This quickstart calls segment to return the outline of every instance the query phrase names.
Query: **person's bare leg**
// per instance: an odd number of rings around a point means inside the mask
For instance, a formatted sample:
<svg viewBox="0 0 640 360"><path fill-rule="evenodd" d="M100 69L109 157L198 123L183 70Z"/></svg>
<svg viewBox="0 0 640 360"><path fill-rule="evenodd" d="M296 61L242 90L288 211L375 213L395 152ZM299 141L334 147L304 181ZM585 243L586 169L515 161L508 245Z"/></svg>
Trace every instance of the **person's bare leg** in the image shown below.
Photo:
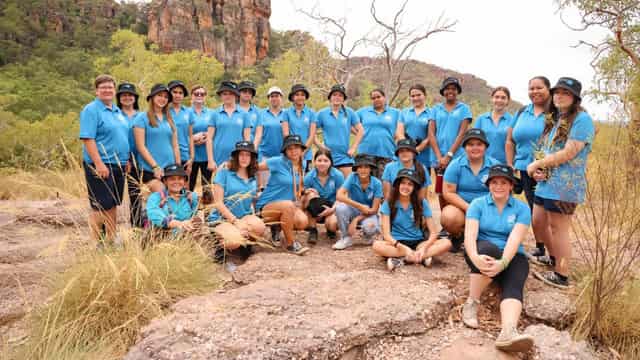
<svg viewBox="0 0 640 360"><path fill-rule="evenodd" d="M379 256L387 258L392 257L401 257L405 256L404 252L396 247L384 241L374 241L372 245L372 249L374 253Z"/></svg>
<svg viewBox="0 0 640 360"><path fill-rule="evenodd" d="M292 201L277 201L265 205L263 209L264 217L267 222L279 221L285 238L285 242L282 242L282 247L286 248L292 245L295 239L295 234L294 229L295 213L296 207Z"/></svg>
<svg viewBox="0 0 640 360"><path fill-rule="evenodd" d="M108 243L114 243L115 238L116 234L117 222L117 206L112 207L114 208L104 211L105 238Z"/></svg>
<svg viewBox="0 0 640 360"><path fill-rule="evenodd" d="M447 239L438 239L434 244L427 248L426 252L425 253L425 258L433 257L448 253L452 246L451 240Z"/></svg>
<svg viewBox="0 0 640 360"><path fill-rule="evenodd" d="M296 207L294 207L294 229L297 230L306 230L309 225L309 223L307 215L301 210Z"/></svg>
<svg viewBox="0 0 640 360"><path fill-rule="evenodd" d="M450 234L454 236L458 236L463 234L464 230L465 218L465 213L460 209L452 205L448 205L441 211L441 224L444 229Z"/></svg>
<svg viewBox="0 0 640 360"><path fill-rule="evenodd" d="M544 207L536 204L533 209L532 218L532 226L534 234L536 240L544 243L548 250L549 256L555 256L552 239L551 228L548 211L545 210Z"/></svg>
<svg viewBox="0 0 640 360"><path fill-rule="evenodd" d="M338 168L342 173L345 179L352 173L352 167L350 166L344 166L346 167L342 167Z"/></svg>
<svg viewBox="0 0 640 360"><path fill-rule="evenodd" d="M501 301L500 306L501 323L503 328L508 327L506 326L517 327L517 326L522 309L522 304L518 299L509 298Z"/></svg>
<svg viewBox="0 0 640 360"><path fill-rule="evenodd" d="M492 280L491 278L482 274L478 274L472 273L470 276L469 297L477 301L479 301L484 290L491 284Z"/></svg>
<svg viewBox="0 0 640 360"><path fill-rule="evenodd" d="M96 244L104 240L101 237L102 226L104 223L104 217L103 212L96 210L92 210L89 216L89 222L88 220L90 230L91 238L96 241Z"/></svg>
<svg viewBox="0 0 640 360"><path fill-rule="evenodd" d="M571 225L572 216L553 212L548 212L549 220L551 231L551 242L553 251L553 255L555 258L555 271L560 274L568 277L570 273L571 247L571 242L569 232Z"/></svg>
<svg viewBox="0 0 640 360"><path fill-rule="evenodd" d="M254 215L245 215L239 222L239 226L245 229L252 235L255 237L263 237L266 227L262 219Z"/></svg>
<svg viewBox="0 0 640 360"><path fill-rule="evenodd" d="M327 231L336 232L337 232L338 228L338 223L337 218L335 214L333 214L325 218L325 227Z"/></svg>

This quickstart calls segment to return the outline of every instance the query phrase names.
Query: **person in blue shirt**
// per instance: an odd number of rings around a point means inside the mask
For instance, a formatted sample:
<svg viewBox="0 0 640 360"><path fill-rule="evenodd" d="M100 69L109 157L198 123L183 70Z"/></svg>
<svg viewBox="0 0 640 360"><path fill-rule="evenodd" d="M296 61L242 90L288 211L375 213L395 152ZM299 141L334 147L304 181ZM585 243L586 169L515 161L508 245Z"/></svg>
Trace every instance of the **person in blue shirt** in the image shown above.
<svg viewBox="0 0 640 360"><path fill-rule="evenodd" d="M536 238L543 241L549 251L550 262L544 265L554 266L554 271L534 272L535 276L546 284L560 288L568 288L569 265L571 261L571 240L569 234L572 217L577 205L584 202L586 189L586 171L588 156L591 151L595 133L593 120L581 106L581 84L578 80L563 76L551 90L552 102L550 106L550 116L545 118L545 124L542 137L540 141L544 155L528 165L527 172L537 183L534 200L533 219L533 228Z"/></svg>
<svg viewBox="0 0 640 360"><path fill-rule="evenodd" d="M346 90L343 85L337 84L332 87L328 95L330 106L319 111L316 118L317 128L322 130L322 141L316 140L316 144L321 148L328 149L332 154L335 162L334 166L340 170L346 178L352 172L353 158L364 135L364 130L357 114L350 108L345 106L344 103L347 99ZM350 136L353 131L355 133L354 142L350 146Z"/></svg>
<svg viewBox="0 0 640 360"><path fill-rule="evenodd" d="M491 111L480 115L473 126L484 131L491 146L487 150L487 154L497 160L501 163L506 164L506 158L505 149L507 134L507 129L512 127L513 117L506 111L510 101L510 93L509 89L503 86L499 86L492 90L491 95L491 99L493 107Z"/></svg>
<svg viewBox="0 0 640 360"><path fill-rule="evenodd" d="M300 135L307 148L304 155L305 167L305 174L309 171L312 158L312 147L316 134L316 123L315 112L304 104L309 99L310 93L303 84L297 84L292 86L291 90L288 96L289 101L293 103L293 106L289 107L285 112L282 124L283 137L291 134Z"/></svg>
<svg viewBox="0 0 640 360"><path fill-rule="evenodd" d="M161 179L164 167L181 162L177 136L177 131L169 110L169 105L171 98L171 94L166 86L162 84L155 84L146 99L149 104L148 111L139 113L134 122L134 134L138 156L138 163L142 170L142 181L148 185L153 192L161 191L162 186Z"/></svg>
<svg viewBox="0 0 640 360"><path fill-rule="evenodd" d="M495 346L502 351L513 352L527 352L533 345L533 338L529 335L518 334L517 326L522 309L523 291L529 272L529 265L522 244L531 222L531 214L526 204L516 199L512 194L519 185L513 169L503 164L491 166L486 183L490 193L472 200L466 215L465 240L465 259L470 269L469 296L463 307L463 323L472 328L479 328L477 313L483 291L494 281L501 289L500 315L501 319L501 331L495 342Z"/></svg>
<svg viewBox="0 0 640 360"><path fill-rule="evenodd" d="M212 172L207 168L208 162L206 144L207 134L210 121L213 111L206 107L205 100L208 92L204 86L195 84L191 89L192 106L189 110L190 123L192 124L192 139L194 146L194 156L189 179L189 190L193 191L195 187L199 173L201 178L201 183L203 186L212 183Z"/></svg>
<svg viewBox="0 0 640 360"><path fill-rule="evenodd" d="M483 131L479 129L473 128L466 132L461 145L465 151L463 155L454 159L448 166L444 176L443 195L447 204L441 214L441 226L450 234L449 238L452 242L454 252L458 251L462 243L465 223L465 214L470 204L474 199L487 194L489 190L486 186L486 180L488 176L490 167L500 163L486 154L489 143Z"/></svg>
<svg viewBox="0 0 640 360"><path fill-rule="evenodd" d="M361 108L357 112L364 130L364 136L358 148L358 153L366 154L374 156L377 166L372 175L376 177L380 178L386 164L392 161L394 157L395 147L395 137L398 131L398 126L400 118L400 111L386 105L386 99L384 91L380 88L376 88L369 93L372 102L371 106Z"/></svg>
<svg viewBox="0 0 640 360"><path fill-rule="evenodd" d="M285 112L282 108L283 91L278 87L274 86L269 89L267 95L269 102L269 107L260 112L258 118L255 135L255 144L258 150L259 161L264 161L271 157L279 156L283 141L283 128L282 123L285 118ZM260 172L258 178L258 187L262 189L269 179L269 172Z"/></svg>
<svg viewBox="0 0 640 360"><path fill-rule="evenodd" d="M316 223L323 223L326 229L328 240L335 240L338 227L337 217L335 216L337 190L341 187L344 182L344 177L341 172L333 167L333 162L332 155L327 149L319 149L314 156L314 169L307 174L304 179L305 196L303 200L303 208L307 210L309 224L308 233L309 231L308 244L314 244L317 242L318 234L316 227Z"/></svg>
<svg viewBox="0 0 640 360"><path fill-rule="evenodd" d="M251 102L256 94L256 85L251 81L247 80L243 80L238 84L239 98L238 106L240 110L246 113L251 126L250 141L254 141L255 137L255 130L257 123L258 116L261 109Z"/></svg>
<svg viewBox="0 0 640 360"><path fill-rule="evenodd" d="M451 246L447 239L438 239L436 228L428 201L419 195L423 180L415 170L405 168L400 171L394 181L390 196L383 204L381 210L381 220L383 240L374 242L372 247L375 254L387 258L387 268L391 271L407 262L426 266L430 266L433 257L446 253ZM390 204L394 204L393 208Z"/></svg>
<svg viewBox="0 0 640 360"><path fill-rule="evenodd" d="M224 234L234 233L245 238L254 237L262 237L265 231L265 223L255 215L252 206L257 190L256 175L258 167L257 158L257 153L253 144L248 141L241 141L236 144L226 168L221 168L217 171L214 182L214 209L208 217L208 221L216 224L215 231ZM242 244L230 242L224 244L224 249L228 251L238 249Z"/></svg>
<svg viewBox="0 0 640 360"><path fill-rule="evenodd" d="M238 96L237 83L230 81L222 81L217 89L216 94L220 97L222 104L211 113L206 142L207 159L208 163L207 168L210 172L215 172L218 167L228 160L236 142L244 140L249 140L251 131L249 122L245 113L239 110L236 100Z"/></svg>
<svg viewBox="0 0 640 360"><path fill-rule="evenodd" d="M175 235L181 232L189 232L195 229L200 222L194 218L197 212L198 206L198 198L197 193L191 192L186 189L188 175L180 164L173 164L163 169L162 181L166 187L160 191L152 193L147 200L146 208L147 212L147 217L153 228L171 230L171 234Z"/></svg>
<svg viewBox="0 0 640 360"><path fill-rule="evenodd" d="M309 249L301 245L295 238L295 231L307 229L308 223L307 216L298 204L301 200L304 187L303 180L303 169L302 158L305 146L299 135L289 135L283 140L282 155L271 157L261 162L258 169L270 172L270 177L256 204L256 209L267 223L279 223L285 237L279 244L289 252L298 255L304 255ZM274 230L272 227L272 239L276 241L280 239L279 234L280 229Z"/></svg>
<svg viewBox="0 0 640 360"><path fill-rule="evenodd" d="M427 189L431 182L430 177L425 166L417 159L417 151L414 140L410 139L402 139L397 142L395 154L399 160L388 163L385 168L382 177L384 198L389 199L391 193L392 185L394 182L399 171L405 168L415 170L418 177L421 181L419 190L420 198L422 199L426 198Z"/></svg>
<svg viewBox="0 0 640 360"><path fill-rule="evenodd" d="M89 202L92 210L89 216L89 225L92 238L100 245L101 241L112 242L116 233L117 206L121 204L124 188L125 174L129 157L130 149L128 141L129 123L121 111L113 102L116 91L115 80L109 75L99 75L94 82L96 94L95 100L85 106L80 114L80 129L79 136L83 144L83 166L87 185ZM100 239L103 226L105 230L104 239Z"/></svg>
<svg viewBox="0 0 640 360"><path fill-rule="evenodd" d="M397 138L401 139L405 138L414 140L418 154L417 158L421 163L427 167L427 177L430 173L431 162L430 158L431 154L428 132L428 127L430 116L430 110L426 104L426 90L423 84L413 84L409 90L409 96L413 106L403 110L399 121Z"/></svg>
<svg viewBox="0 0 640 360"><path fill-rule="evenodd" d="M170 106L171 116L176 127L178 138L178 142L180 151L181 163L185 168L187 174L191 174L194 156L193 129L192 117L191 119L189 108L183 105L183 101L189 94L185 85L182 81L176 80L171 80L167 86L171 93L172 100Z"/></svg>
<svg viewBox="0 0 640 360"><path fill-rule="evenodd" d="M358 225L361 225L365 243L369 244L373 243L373 237L380 232L378 212L383 197L382 184L379 179L370 174L376 166L375 160L371 156L364 154L358 154L355 158L355 162L353 168L354 173L350 174L338 191L336 197L339 202L336 209L336 213L341 234L341 239L333 245L333 250L342 250L352 246L353 244L352 238L355 234Z"/></svg>
<svg viewBox="0 0 640 360"><path fill-rule="evenodd" d="M505 146L506 158L506 164L517 170L521 179L523 189L528 203L531 210L533 210L533 203L536 184L535 180L528 175L526 170L528 165L534 161L534 153L537 148L538 141L542 134L544 128L545 116L551 101L550 90L550 82L545 76L536 76L529 81L528 86L528 93L531 103L521 109L514 115L512 127L507 130L507 141ZM545 254L544 243L536 238L536 246L528 255L531 259L536 258L549 259Z"/></svg>

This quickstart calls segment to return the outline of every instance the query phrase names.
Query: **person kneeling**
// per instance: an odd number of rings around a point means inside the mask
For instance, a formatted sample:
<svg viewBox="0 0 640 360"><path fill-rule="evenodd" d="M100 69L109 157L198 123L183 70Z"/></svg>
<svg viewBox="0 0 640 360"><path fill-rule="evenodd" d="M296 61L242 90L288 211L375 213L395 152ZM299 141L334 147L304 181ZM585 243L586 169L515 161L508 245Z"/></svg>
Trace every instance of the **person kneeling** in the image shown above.
<svg viewBox="0 0 640 360"><path fill-rule="evenodd" d="M528 206L512 196L513 187L519 187L518 180L513 173L513 169L505 165L496 165L491 167L486 183L489 188L490 193L472 201L466 213L465 242L465 259L471 271L470 277L469 296L463 308L463 323L472 328L478 328L477 309L482 293L491 282L495 281L502 290L500 308L502 329L495 343L497 348L504 351L527 352L533 345L533 338L528 335L518 334L517 325L522 310L523 290L530 269L521 244L526 234L531 221L531 215Z"/></svg>
<svg viewBox="0 0 640 360"><path fill-rule="evenodd" d="M402 169L398 173L389 194L389 200L384 202L381 209L383 241L376 241L373 245L374 254L387 258L387 268L391 271L407 262L430 266L433 257L447 252L451 246L450 242L446 239L438 240L438 236L430 207L427 201L420 196L422 182L419 173L411 169ZM393 209L389 204L394 204Z"/></svg>

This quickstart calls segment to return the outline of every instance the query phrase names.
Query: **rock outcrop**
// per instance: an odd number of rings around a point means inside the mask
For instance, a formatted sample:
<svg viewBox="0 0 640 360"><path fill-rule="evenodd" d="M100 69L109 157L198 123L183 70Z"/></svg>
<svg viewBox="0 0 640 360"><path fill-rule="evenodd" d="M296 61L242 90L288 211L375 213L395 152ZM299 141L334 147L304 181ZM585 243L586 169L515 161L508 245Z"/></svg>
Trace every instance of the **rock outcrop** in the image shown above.
<svg viewBox="0 0 640 360"><path fill-rule="evenodd" d="M190 1L174 0L153 0L149 9L148 22L148 37L152 42L157 43L162 51L167 52L179 50L199 50L208 55L212 55L227 66L245 66L252 65L266 56L269 44L270 29L269 20L271 9L270 0L194 0Z"/></svg>

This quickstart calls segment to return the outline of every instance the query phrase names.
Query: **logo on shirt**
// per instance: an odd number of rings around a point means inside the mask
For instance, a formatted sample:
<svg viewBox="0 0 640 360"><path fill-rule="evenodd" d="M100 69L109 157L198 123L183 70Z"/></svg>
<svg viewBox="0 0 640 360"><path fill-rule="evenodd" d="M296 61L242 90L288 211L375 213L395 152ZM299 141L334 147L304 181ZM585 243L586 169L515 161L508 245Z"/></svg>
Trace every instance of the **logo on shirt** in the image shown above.
<svg viewBox="0 0 640 360"><path fill-rule="evenodd" d="M329 190L330 189L334 189L335 187L335 182L334 180L330 180L328 183Z"/></svg>
<svg viewBox="0 0 640 360"><path fill-rule="evenodd" d="M183 117L184 120L187 121L188 121L188 117L189 118L187 114L184 114Z"/></svg>
<svg viewBox="0 0 640 360"><path fill-rule="evenodd" d="M255 121L257 119L257 115L254 113L255 114L251 114L251 119Z"/></svg>
<svg viewBox="0 0 640 360"><path fill-rule="evenodd" d="M509 225L514 225L516 220L516 215L514 214L512 214L507 217L507 221Z"/></svg>
<svg viewBox="0 0 640 360"><path fill-rule="evenodd" d="M486 174L482 176L481 181L484 185L485 184L488 178L488 174Z"/></svg>
<svg viewBox="0 0 640 360"><path fill-rule="evenodd" d="M391 121L392 119L391 115L385 115L384 119L387 121Z"/></svg>
<svg viewBox="0 0 640 360"><path fill-rule="evenodd" d="M118 114L117 117L119 121L125 123L127 122L125 118L122 114Z"/></svg>
<svg viewBox="0 0 640 360"><path fill-rule="evenodd" d="M368 191L367 194L367 198L370 200L372 200L374 196L373 192L372 191Z"/></svg>
<svg viewBox="0 0 640 360"><path fill-rule="evenodd" d="M241 125L242 124L242 120L238 118L237 117L235 121L237 125Z"/></svg>

